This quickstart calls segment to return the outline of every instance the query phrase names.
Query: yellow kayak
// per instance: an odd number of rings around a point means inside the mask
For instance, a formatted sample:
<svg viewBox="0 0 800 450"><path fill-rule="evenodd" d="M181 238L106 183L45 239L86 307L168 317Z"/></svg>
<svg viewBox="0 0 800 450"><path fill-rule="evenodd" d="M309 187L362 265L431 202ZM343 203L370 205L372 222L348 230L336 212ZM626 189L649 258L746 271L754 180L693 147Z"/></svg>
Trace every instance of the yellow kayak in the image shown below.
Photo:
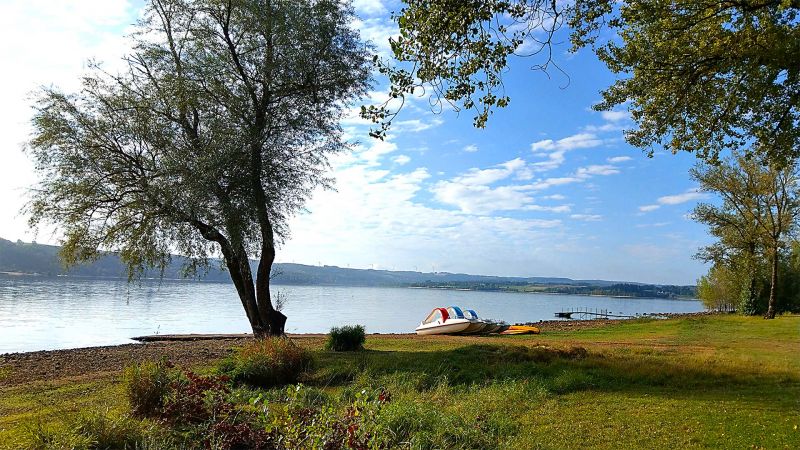
<svg viewBox="0 0 800 450"><path fill-rule="evenodd" d="M511 325L507 330L500 333L500 334L507 335L532 334L540 334L540 329L536 327L531 326L515 325Z"/></svg>

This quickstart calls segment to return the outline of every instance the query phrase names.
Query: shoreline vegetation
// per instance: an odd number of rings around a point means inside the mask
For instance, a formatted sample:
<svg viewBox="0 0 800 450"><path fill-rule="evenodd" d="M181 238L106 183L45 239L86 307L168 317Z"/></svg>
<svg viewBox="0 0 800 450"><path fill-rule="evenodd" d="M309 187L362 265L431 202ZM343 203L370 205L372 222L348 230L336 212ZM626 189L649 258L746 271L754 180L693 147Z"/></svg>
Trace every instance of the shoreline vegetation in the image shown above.
<svg viewBox="0 0 800 450"><path fill-rule="evenodd" d="M337 352L325 350L325 335L293 335L291 341L312 354L315 368L301 379L302 388L313 394L309 406L321 401L335 411L354 392L384 391L392 397L378 416L397 433L419 448L456 447L458 437L447 434L448 427L480 427L483 438L471 448L614 448L629 447L668 448L800 448L800 360L796 359L800 327L799 315L783 315L772 321L729 314L674 314L668 319L550 321L540 324L541 335L480 337L455 336L367 335L364 352ZM122 371L134 364L167 358L174 366L200 374L215 374L219 363L251 339L179 341L0 355L0 448L30 448L30 441L43 434L68 432L73 421L88 414L104 413L109 420L130 420ZM274 409L286 404L286 386L268 389L234 388L234 397L259 395ZM143 420L150 427L163 426Z"/></svg>

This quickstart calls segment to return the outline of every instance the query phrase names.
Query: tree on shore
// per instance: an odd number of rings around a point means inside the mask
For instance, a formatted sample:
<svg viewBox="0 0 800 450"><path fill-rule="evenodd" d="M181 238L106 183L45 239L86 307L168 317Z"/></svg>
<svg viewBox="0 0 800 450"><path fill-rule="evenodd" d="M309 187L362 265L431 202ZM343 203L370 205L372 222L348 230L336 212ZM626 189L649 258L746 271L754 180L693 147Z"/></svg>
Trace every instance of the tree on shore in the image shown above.
<svg viewBox="0 0 800 450"><path fill-rule="evenodd" d="M278 244L287 234L287 219L302 206L315 187L329 185L327 156L348 148L338 122L346 105L364 94L370 83L369 54L357 31L349 28L353 9L336 0L150 0L133 37L133 49L122 72L111 75L97 66L83 79L82 90L72 95L47 87L39 94L29 149L40 177L29 206L31 224L54 223L64 232L62 258L67 265L97 258L104 251L118 251L132 278L148 267L165 268L173 251L191 258L190 272L208 265L209 258L222 255L255 336L283 334L286 317L274 308L270 296L270 273ZM255 273L251 270L250 257L259 258Z"/></svg>
<svg viewBox="0 0 800 450"><path fill-rule="evenodd" d="M643 1L577 0L573 3L533 0L454 2L450 0L405 0L406 5L396 17L401 35L391 42L397 66L382 65L392 84L391 97L404 97L420 86L430 91L437 107L444 103L477 110L475 125L482 128L493 108L506 106L511 99L502 89L502 77L510 57L532 51L543 58L533 60L533 69L546 69L553 64L551 41L563 23L569 24L573 52L589 46L619 79L603 92L603 101L595 107L601 111L624 105L630 112L636 127L625 134L627 142L652 154L655 147L665 147L673 152L689 151L706 160L715 160L723 150L746 148L763 152L780 164L800 156L800 24L800 0L750 0L723 2L713 0ZM382 125L376 134L383 133L396 112L383 105L362 111L364 116ZM754 142L770 143L766 146L752 146Z"/></svg>
<svg viewBox="0 0 800 450"><path fill-rule="evenodd" d="M718 164L699 164L689 172L694 180L699 181L701 190L719 195L723 201L719 206L704 203L698 204L693 213L695 220L709 226L709 232L719 239L716 243L702 249L698 255L701 259L713 262L720 274L725 270L746 277L747 305L752 306L757 293L755 288L760 260L767 261L770 275L770 287L768 305L765 317L775 318L779 281L779 269L782 250L788 247L797 227L796 221L800 212L800 189L796 164L779 165L734 152L733 156Z"/></svg>

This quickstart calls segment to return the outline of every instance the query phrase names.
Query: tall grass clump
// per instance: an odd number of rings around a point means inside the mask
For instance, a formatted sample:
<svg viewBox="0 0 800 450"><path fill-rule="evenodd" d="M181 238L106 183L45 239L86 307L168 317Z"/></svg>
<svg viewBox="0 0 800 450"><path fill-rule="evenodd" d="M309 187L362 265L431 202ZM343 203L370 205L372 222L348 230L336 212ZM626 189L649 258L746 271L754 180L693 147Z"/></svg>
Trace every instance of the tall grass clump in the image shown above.
<svg viewBox="0 0 800 450"><path fill-rule="evenodd" d="M140 417L157 417L162 411L165 399L170 390L170 386L175 377L170 363L165 360L155 362L145 362L127 367L124 372L124 378L127 397L134 415Z"/></svg>
<svg viewBox="0 0 800 450"><path fill-rule="evenodd" d="M267 388L280 385L295 383L311 368L312 360L310 353L304 349L294 344L291 340L284 338L268 338L253 341L246 344L221 363L219 368L221 372L229 376L234 382L248 384L252 386Z"/></svg>
<svg viewBox="0 0 800 450"><path fill-rule="evenodd" d="M330 332L326 344L326 349L336 351L351 351L362 350L365 342L365 328L361 325L346 325L341 327L333 327Z"/></svg>
<svg viewBox="0 0 800 450"><path fill-rule="evenodd" d="M78 417L73 426L75 434L90 443L89 448L96 449L134 449L141 443L150 429L142 422L127 416L111 416L106 412L95 412L82 415Z"/></svg>

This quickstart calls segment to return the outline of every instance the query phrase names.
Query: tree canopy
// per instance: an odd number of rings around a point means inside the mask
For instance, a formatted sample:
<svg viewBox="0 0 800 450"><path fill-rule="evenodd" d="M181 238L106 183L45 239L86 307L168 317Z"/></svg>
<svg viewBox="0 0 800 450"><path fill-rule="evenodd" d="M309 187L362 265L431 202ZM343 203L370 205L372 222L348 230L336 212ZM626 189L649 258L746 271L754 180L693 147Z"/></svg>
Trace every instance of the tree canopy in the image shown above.
<svg viewBox="0 0 800 450"><path fill-rule="evenodd" d="M541 56L537 64L538 69L546 70L552 59L551 37L563 24L562 7L552 0L507 1L503 0L467 1L457 0L404 0L405 5L395 17L401 34L390 42L393 55L399 65L374 57L380 72L388 77L390 82L390 93L386 103L362 108L361 116L379 124L379 128L371 133L375 137L383 138L398 110L390 102L421 91L430 90L431 107L440 111L445 105L458 110L463 109L475 111L474 125L483 129L494 107L506 107L511 99L503 91L502 73L510 56Z"/></svg>
<svg viewBox="0 0 800 450"><path fill-rule="evenodd" d="M32 226L46 221L57 224L64 232L63 257L68 264L93 259L106 250L117 251L134 276L148 266L166 266L171 251L192 259L192 269L208 263L208 257L222 255L255 334L282 333L285 319L270 302L269 277L277 243L287 235L287 218L301 207L315 187L328 185L328 155L348 148L338 122L347 103L364 94L370 83L369 52L356 31L350 28L352 10L337 0L151 0L133 36L133 49L121 74L106 73L98 65L84 78L82 91L70 94L48 87L39 94L29 149L41 178L29 206ZM260 257L255 276L251 270L249 257Z"/></svg>
<svg viewBox="0 0 800 450"><path fill-rule="evenodd" d="M725 150L748 148L762 152L773 160L786 162L800 155L800 49L800 2L793 0L744 0L740 1L690 0L671 1L653 0L616 2L611 0L578 1L570 20L575 30L571 38L576 47L597 43L597 31L605 25L618 35L595 48L599 57L620 78L603 93L603 101L595 107L606 110L623 104L628 108L637 127L626 134L627 141L635 146L652 150L654 146L663 146L673 152L690 151L705 159L715 159Z"/></svg>
<svg viewBox="0 0 800 450"><path fill-rule="evenodd" d="M743 284L748 310L753 304L757 293L755 288L761 267L768 267L770 288L766 316L774 318L777 309L780 261L783 252L789 248L797 227L797 219L800 212L800 192L796 164L779 165L747 157L736 151L733 156L722 161L718 164L699 164L690 172L693 179L700 183L700 190L714 193L722 198L722 203L718 205L703 203L697 205L693 215L696 220L709 226L709 232L719 240L715 243L702 249L698 255L703 260L713 262L714 266L706 280L707 284L714 281L718 287L722 285L720 280L738 278Z"/></svg>
<svg viewBox="0 0 800 450"><path fill-rule="evenodd" d="M502 89L502 75L509 58L530 48L546 57L534 62L535 69L548 69L553 34L567 22L574 51L590 45L619 79L603 92L603 101L595 107L602 110L624 105L630 111L636 126L625 134L628 142L652 153L655 147L694 152L702 159L715 160L723 150L749 148L764 151L775 161L786 161L800 155L800 33L800 0L761 0L719 1L715 0L643 1L581 0L571 3L536 0L521 0L460 2L448 0L409 0L397 16L401 36L391 42L397 66L382 65L392 84L391 97L402 97L420 86L432 88L436 106L443 100L454 105L477 109L475 126L483 127L492 109L505 106L511 99ZM381 124L377 135L384 133L395 112L383 106L364 110L363 115Z"/></svg>

